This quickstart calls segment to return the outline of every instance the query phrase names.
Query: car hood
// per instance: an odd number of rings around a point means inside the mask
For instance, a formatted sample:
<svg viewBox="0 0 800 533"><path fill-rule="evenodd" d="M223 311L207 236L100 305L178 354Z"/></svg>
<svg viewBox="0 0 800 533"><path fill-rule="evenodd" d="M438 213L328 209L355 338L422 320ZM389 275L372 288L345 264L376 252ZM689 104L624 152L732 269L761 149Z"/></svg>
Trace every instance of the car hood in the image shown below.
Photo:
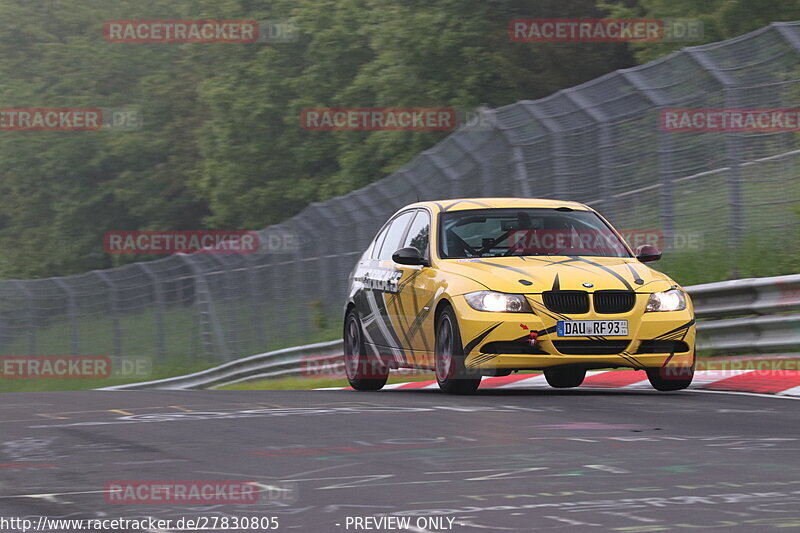
<svg viewBox="0 0 800 533"><path fill-rule="evenodd" d="M473 259L442 260L438 267L445 272L467 277L495 291L510 293L538 293L551 290L630 290L647 293L664 291L676 284L671 278L646 266L634 258L579 256L514 256Z"/></svg>

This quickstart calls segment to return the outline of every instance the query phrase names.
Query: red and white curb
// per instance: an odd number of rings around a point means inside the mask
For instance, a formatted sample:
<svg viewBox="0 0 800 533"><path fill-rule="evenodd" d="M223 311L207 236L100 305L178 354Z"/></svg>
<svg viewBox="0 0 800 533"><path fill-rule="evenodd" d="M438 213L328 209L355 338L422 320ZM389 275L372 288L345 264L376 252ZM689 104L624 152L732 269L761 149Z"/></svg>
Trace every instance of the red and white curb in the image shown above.
<svg viewBox="0 0 800 533"><path fill-rule="evenodd" d="M772 394L781 396L800 397L800 371L794 370L709 370L696 372L693 381L689 389L713 391L744 392L749 393ZM588 372L581 388L619 388L629 390L652 389L644 371L594 371ZM483 378L479 389L552 389L547 383L543 374L534 375L526 374L513 374L508 376ZM438 385L435 380L389 384L384 386L382 390L437 389ZM347 390L351 387L316 388L316 390Z"/></svg>

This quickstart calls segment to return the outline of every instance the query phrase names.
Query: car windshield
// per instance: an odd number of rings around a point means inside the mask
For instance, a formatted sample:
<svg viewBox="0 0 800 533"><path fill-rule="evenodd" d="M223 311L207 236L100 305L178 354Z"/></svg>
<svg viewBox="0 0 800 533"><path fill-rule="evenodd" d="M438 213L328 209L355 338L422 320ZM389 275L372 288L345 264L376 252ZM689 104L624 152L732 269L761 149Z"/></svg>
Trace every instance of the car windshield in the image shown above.
<svg viewBox="0 0 800 533"><path fill-rule="evenodd" d="M512 209L470 210L442 213L440 221L440 256L445 259L509 256L573 255L615 257L631 257L628 248L612 229L594 212L568 209L529 208L525 209Z"/></svg>

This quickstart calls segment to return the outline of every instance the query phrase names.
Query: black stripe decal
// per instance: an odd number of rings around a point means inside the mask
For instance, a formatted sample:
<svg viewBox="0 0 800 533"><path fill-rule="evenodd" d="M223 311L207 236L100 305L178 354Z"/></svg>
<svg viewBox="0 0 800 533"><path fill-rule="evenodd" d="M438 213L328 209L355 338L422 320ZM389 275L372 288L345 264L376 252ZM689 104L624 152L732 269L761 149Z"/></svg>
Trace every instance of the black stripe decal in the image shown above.
<svg viewBox="0 0 800 533"><path fill-rule="evenodd" d="M570 256L577 260L590 264L610 274L616 278L623 283L627 290L634 291L633 287L628 282L625 278L613 270L605 266L595 262L589 260L582 257L576 257Z"/></svg>
<svg viewBox="0 0 800 533"><path fill-rule="evenodd" d="M519 274L524 275L528 277L533 277L530 273L520 269L506 265L492 263L484 260L480 263L484 264L513 271Z"/></svg>
<svg viewBox="0 0 800 533"><path fill-rule="evenodd" d="M409 329L409 334L413 337L419 330L425 351L430 351L427 339L422 328L424 320L428 315L435 299L433 296L423 307L412 323ZM425 307L429 308L426 311ZM415 302L416 300L416 293L415 295Z"/></svg>
<svg viewBox="0 0 800 533"><path fill-rule="evenodd" d="M552 327L542 330L538 331L538 336L541 337L557 332L557 326L552 326Z"/></svg>
<svg viewBox="0 0 800 533"><path fill-rule="evenodd" d="M381 322L385 327L389 336L387 337L377 323L374 328L370 333L378 345L385 348L390 348L394 347L402 350L399 340L395 335L394 329L391 325L389 318L385 300L383 292L372 289L367 289L372 295L375 301L377 314L371 313L373 315L375 322ZM384 344L377 342L382 339Z"/></svg>
<svg viewBox="0 0 800 533"><path fill-rule="evenodd" d="M546 315L551 318L555 319L570 320L570 317L562 314L550 311L544 305L539 303L532 299L528 298L529 303L532 303L536 311L540 312Z"/></svg>
<svg viewBox="0 0 800 533"><path fill-rule="evenodd" d="M471 368L481 365L488 362L497 357L497 354L481 354L470 359L468 366Z"/></svg>
<svg viewBox="0 0 800 533"><path fill-rule="evenodd" d="M645 368L643 364L638 360L626 351L625 351L618 355L630 363L633 368Z"/></svg>
<svg viewBox="0 0 800 533"><path fill-rule="evenodd" d="M468 343L464 348L464 354L469 355L476 346L481 342L495 329L503 323L497 323L486 330L480 334Z"/></svg>
<svg viewBox="0 0 800 533"><path fill-rule="evenodd" d="M655 339L661 339L666 337L677 332L684 330L689 330L687 329L696 323L694 318L687 323L678 327L659 336L655 337Z"/></svg>
<svg viewBox="0 0 800 533"><path fill-rule="evenodd" d="M642 285L644 284L644 280L640 277L639 273L633 267L631 264L627 264L628 269L630 270L634 277L634 282L638 285Z"/></svg>

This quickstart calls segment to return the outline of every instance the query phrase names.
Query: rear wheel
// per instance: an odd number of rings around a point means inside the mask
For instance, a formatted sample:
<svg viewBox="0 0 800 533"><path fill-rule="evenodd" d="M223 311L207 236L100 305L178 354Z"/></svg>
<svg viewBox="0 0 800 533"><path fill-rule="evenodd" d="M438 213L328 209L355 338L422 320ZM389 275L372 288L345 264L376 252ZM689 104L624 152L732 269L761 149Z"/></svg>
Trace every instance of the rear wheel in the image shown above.
<svg viewBox="0 0 800 533"><path fill-rule="evenodd" d="M691 384L694 376L694 366L690 367L672 367L650 368L646 369L648 379L653 387L659 391L673 391L685 389Z"/></svg>
<svg viewBox="0 0 800 533"><path fill-rule="evenodd" d="M361 323L356 310L352 309L346 314L343 338L344 342L344 356L345 370L349 384L354 390L368 390L373 391L381 389L386 383L390 368L377 356L367 356Z"/></svg>
<svg viewBox="0 0 800 533"><path fill-rule="evenodd" d="M460 333L453 309L448 307L442 311L437 322L435 360L437 382L442 391L453 394L469 394L476 391L481 381L481 375L477 372L466 368L464 363L465 359Z"/></svg>
<svg viewBox="0 0 800 533"><path fill-rule="evenodd" d="M564 368L554 367L544 369L545 379L551 387L558 388L571 388L580 386L584 380L586 372L586 369L574 368Z"/></svg>

